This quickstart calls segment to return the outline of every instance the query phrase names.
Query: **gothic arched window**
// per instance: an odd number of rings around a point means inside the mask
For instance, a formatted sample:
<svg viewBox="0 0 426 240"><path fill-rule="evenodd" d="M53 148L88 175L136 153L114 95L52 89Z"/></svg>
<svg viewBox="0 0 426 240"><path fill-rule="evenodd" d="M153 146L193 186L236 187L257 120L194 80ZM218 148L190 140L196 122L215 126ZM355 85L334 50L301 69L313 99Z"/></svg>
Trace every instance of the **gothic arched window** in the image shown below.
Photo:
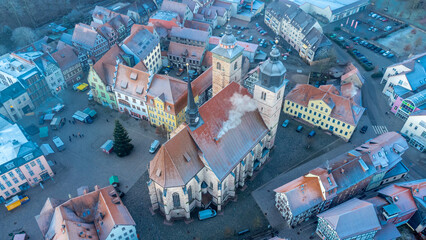
<svg viewBox="0 0 426 240"><path fill-rule="evenodd" d="M191 202L193 197L192 194L192 188L191 185L188 189L188 201Z"/></svg>
<svg viewBox="0 0 426 240"><path fill-rule="evenodd" d="M217 69L221 69L221 65L220 62L217 62Z"/></svg>
<svg viewBox="0 0 426 240"><path fill-rule="evenodd" d="M160 190L158 190L158 198L160 203L163 204L163 200L162 191Z"/></svg>
<svg viewBox="0 0 426 240"><path fill-rule="evenodd" d="M238 63L237 61L234 65L234 70L237 70L238 64Z"/></svg>
<svg viewBox="0 0 426 240"><path fill-rule="evenodd" d="M174 208L179 208L180 206L180 198L178 193L173 193L172 198L173 196L173 204Z"/></svg>

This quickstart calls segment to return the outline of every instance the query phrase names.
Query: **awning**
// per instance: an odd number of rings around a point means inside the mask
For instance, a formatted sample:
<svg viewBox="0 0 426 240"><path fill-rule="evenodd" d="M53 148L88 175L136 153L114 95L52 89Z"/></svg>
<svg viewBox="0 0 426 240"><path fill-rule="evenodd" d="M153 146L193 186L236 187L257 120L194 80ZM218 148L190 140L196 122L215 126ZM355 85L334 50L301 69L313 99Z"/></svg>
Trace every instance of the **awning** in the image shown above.
<svg viewBox="0 0 426 240"><path fill-rule="evenodd" d="M40 148L45 156L49 155L50 154L54 153L54 151L49 144L42 144Z"/></svg>
<svg viewBox="0 0 426 240"><path fill-rule="evenodd" d="M113 140L107 140L101 147L101 149L106 151L109 152L110 152L113 147Z"/></svg>

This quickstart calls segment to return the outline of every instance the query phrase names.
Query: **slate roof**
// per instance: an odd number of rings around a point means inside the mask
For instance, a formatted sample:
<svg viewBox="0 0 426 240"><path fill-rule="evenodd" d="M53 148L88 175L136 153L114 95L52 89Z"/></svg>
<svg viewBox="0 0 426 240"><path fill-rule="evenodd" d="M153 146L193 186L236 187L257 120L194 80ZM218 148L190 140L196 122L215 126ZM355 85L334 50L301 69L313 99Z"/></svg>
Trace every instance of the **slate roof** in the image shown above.
<svg viewBox="0 0 426 240"><path fill-rule="evenodd" d="M349 99L337 94L337 91L332 92L325 90L325 86L323 85L319 88L306 84L297 84L287 95L285 99L296 103L305 107L307 107L310 100L317 100L321 99L332 107L331 117L352 125L357 125L365 109Z"/></svg>
<svg viewBox="0 0 426 240"><path fill-rule="evenodd" d="M209 38L209 33L205 31L199 30L183 27L172 27L170 34L171 37L176 37L186 39L203 42L207 42Z"/></svg>
<svg viewBox="0 0 426 240"><path fill-rule="evenodd" d="M159 39L148 30L146 29L141 29L132 34L123 41L123 44L129 48L136 56L141 59L141 60L146 58L154 49L159 43Z"/></svg>
<svg viewBox="0 0 426 240"><path fill-rule="evenodd" d="M331 228L336 231L337 234L340 239L344 239L359 235L368 232L380 230L381 226L377 218L375 210L373 204L366 201L361 200L354 198L335 207L317 215L320 219L321 218L326 221Z"/></svg>

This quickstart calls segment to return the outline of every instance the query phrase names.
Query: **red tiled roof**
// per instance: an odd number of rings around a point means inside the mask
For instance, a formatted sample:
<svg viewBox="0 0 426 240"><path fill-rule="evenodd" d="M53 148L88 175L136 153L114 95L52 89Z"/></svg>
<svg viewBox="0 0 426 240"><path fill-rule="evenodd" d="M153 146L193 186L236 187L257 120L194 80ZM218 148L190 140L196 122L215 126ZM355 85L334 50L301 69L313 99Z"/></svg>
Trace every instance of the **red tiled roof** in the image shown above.
<svg viewBox="0 0 426 240"><path fill-rule="evenodd" d="M168 54L176 56L182 56L185 54L187 54L186 58L193 59L200 61L202 61L205 49L206 48L192 45L183 44L171 41L169 46L168 53Z"/></svg>
<svg viewBox="0 0 426 240"><path fill-rule="evenodd" d="M173 1L169 1L167 0L162 2L161 9L163 11L170 11L178 13L181 18L184 19L185 14L188 8L188 7L186 4Z"/></svg>
<svg viewBox="0 0 426 240"><path fill-rule="evenodd" d="M151 179L160 185L165 188L170 187L184 186L190 180L205 166L200 159L199 154L199 149L190 134L188 129L185 127L162 146L161 147L158 152L150 163L149 168L149 175ZM185 155L189 156L189 161L185 159Z"/></svg>
<svg viewBox="0 0 426 240"><path fill-rule="evenodd" d="M187 20L186 22L185 20L184 27L200 30L209 32L210 25L206 23L191 20Z"/></svg>
<svg viewBox="0 0 426 240"><path fill-rule="evenodd" d="M246 112L241 119L241 123L235 128L231 129L217 141L214 140L218 135L225 121L227 121L229 113L232 108L231 98L235 93L251 97L247 89L234 82L232 82L211 99L199 108L200 115L204 122L201 126L194 130L191 134L197 144L202 151L207 162L217 177L221 180L233 169L235 165L239 163L268 132L268 130L258 110L250 112Z"/></svg>
<svg viewBox="0 0 426 240"><path fill-rule="evenodd" d="M77 42L89 48L91 48L95 47L96 43L96 39L98 34L99 33L90 26L82 23L80 23L75 26L73 34L72 39L73 42Z"/></svg>
<svg viewBox="0 0 426 240"><path fill-rule="evenodd" d="M114 71L115 71L114 66L116 65L116 61L117 57L121 57L121 55L125 53L121 50L121 48L116 44L111 47L109 51L103 55L101 59L96 62L93 67L95 71L99 77L103 82L106 85L111 85L112 83L112 79Z"/></svg>
<svg viewBox="0 0 426 240"><path fill-rule="evenodd" d="M211 66L212 64L212 53L210 51L206 51L204 55L203 62L202 61L202 66Z"/></svg>
<svg viewBox="0 0 426 240"><path fill-rule="evenodd" d="M80 64L77 53L76 52L74 48L68 45L64 45L62 48L55 52L51 54L52 56L58 64L62 71L67 69L78 64Z"/></svg>
<svg viewBox="0 0 426 240"><path fill-rule="evenodd" d="M114 90L125 95L130 96L134 98L140 99L144 101L147 90L147 85L149 81L149 73L120 64L117 70L117 76ZM140 93L137 91L141 91ZM127 85L124 87L122 86Z"/></svg>
<svg viewBox="0 0 426 240"><path fill-rule="evenodd" d="M391 197L394 203L399 209L401 212L398 214L401 216L405 214L403 213L407 213L417 209L417 207L413 197L409 188L399 186L395 184L393 184L389 186L379 190L378 193Z"/></svg>
<svg viewBox="0 0 426 240"><path fill-rule="evenodd" d="M322 100L332 107L331 117L352 125L357 125L365 109L349 99L337 94L337 88L326 85L321 86L321 88L317 88L313 86L305 84L297 84L285 98L285 99L306 107L308 106L310 100Z"/></svg>

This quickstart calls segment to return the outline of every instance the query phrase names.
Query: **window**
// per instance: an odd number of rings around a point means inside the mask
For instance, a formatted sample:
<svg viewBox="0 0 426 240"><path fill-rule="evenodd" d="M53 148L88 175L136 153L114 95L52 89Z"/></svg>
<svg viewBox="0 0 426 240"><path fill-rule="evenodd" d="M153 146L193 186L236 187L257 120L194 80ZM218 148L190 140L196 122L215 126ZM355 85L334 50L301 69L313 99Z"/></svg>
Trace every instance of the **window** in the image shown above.
<svg viewBox="0 0 426 240"><path fill-rule="evenodd" d="M29 172L30 176L34 176L34 173L31 169Z"/></svg>
<svg viewBox="0 0 426 240"><path fill-rule="evenodd" d="M6 198L7 197L11 196L9 195L11 194L7 191L5 191Z"/></svg>
<svg viewBox="0 0 426 240"><path fill-rule="evenodd" d="M221 65L220 62L217 62L217 69L221 69Z"/></svg>
<svg viewBox="0 0 426 240"><path fill-rule="evenodd" d="M191 202L192 200L192 189L191 185L188 189L188 201Z"/></svg>
<svg viewBox="0 0 426 240"><path fill-rule="evenodd" d="M11 181L6 181L6 185L9 187L11 187L13 185L9 182Z"/></svg>
<svg viewBox="0 0 426 240"><path fill-rule="evenodd" d="M237 61L234 65L234 70L237 70L238 66L238 62Z"/></svg>
<svg viewBox="0 0 426 240"><path fill-rule="evenodd" d="M15 188L11 188L12 193L16 193L17 192Z"/></svg>
<svg viewBox="0 0 426 240"><path fill-rule="evenodd" d="M210 182L210 189L214 190L213 189L213 184L214 183Z"/></svg>
<svg viewBox="0 0 426 240"><path fill-rule="evenodd" d="M413 125L413 123L410 123L409 127L412 127Z"/></svg>
<svg viewBox="0 0 426 240"><path fill-rule="evenodd" d="M32 179L36 182L38 182L38 178L36 177Z"/></svg>
<svg viewBox="0 0 426 240"><path fill-rule="evenodd" d="M30 163L32 168L33 167L36 165L35 162L32 162Z"/></svg>
<svg viewBox="0 0 426 240"><path fill-rule="evenodd" d="M266 93L264 92L261 93L261 98L262 100L266 100Z"/></svg>
<svg viewBox="0 0 426 240"><path fill-rule="evenodd" d="M0 184L0 190L5 190L5 188L3 184Z"/></svg>
<svg viewBox="0 0 426 240"><path fill-rule="evenodd" d="M158 190L158 195L159 201L162 205L163 203L163 199L162 194L163 194L161 190Z"/></svg>
<svg viewBox="0 0 426 240"><path fill-rule="evenodd" d="M173 196L173 202L174 208L179 208L180 206L180 198L178 193L173 193L172 198Z"/></svg>
<svg viewBox="0 0 426 240"><path fill-rule="evenodd" d="M281 92L278 92L277 99L277 101L280 97Z"/></svg>

